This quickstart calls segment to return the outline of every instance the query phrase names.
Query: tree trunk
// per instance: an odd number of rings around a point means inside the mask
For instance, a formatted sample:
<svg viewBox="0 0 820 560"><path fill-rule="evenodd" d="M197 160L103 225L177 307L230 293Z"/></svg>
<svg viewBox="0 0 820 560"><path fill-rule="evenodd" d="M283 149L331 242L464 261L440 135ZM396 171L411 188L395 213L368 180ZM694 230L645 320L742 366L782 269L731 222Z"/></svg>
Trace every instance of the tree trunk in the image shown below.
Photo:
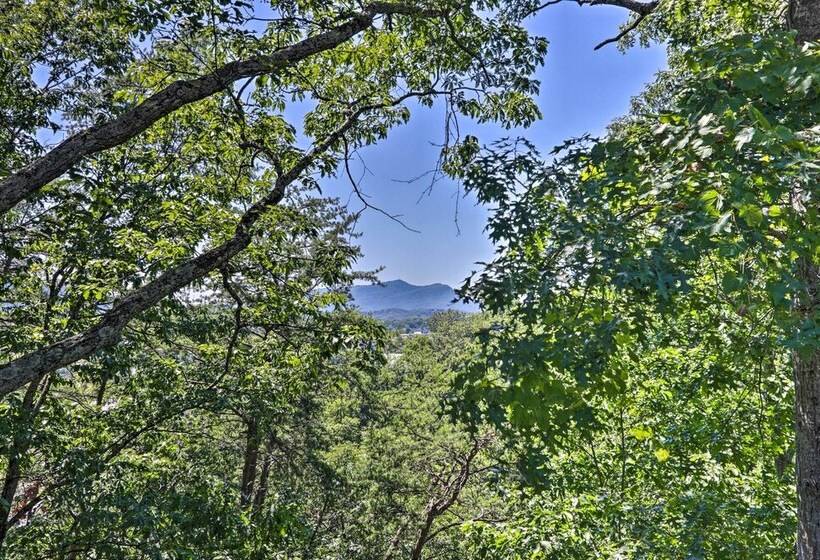
<svg viewBox="0 0 820 560"><path fill-rule="evenodd" d="M259 483L254 498L253 508L254 512L259 511L264 504L267 495L268 487L268 480L273 457L272 458L272 453L275 440L275 436L272 432L268 438L265 455L259 479Z"/></svg>
<svg viewBox="0 0 820 560"><path fill-rule="evenodd" d="M0 494L0 547L1 549L9 530L9 519L22 475L22 464L29 447L32 423L36 417L37 403L35 402L42 378L38 378L30 383L23 398L17 418L12 444L8 452L6 473L3 479L3 485Z"/></svg>
<svg viewBox="0 0 820 560"><path fill-rule="evenodd" d="M820 560L820 349L810 349L806 352L794 351L793 364L795 383L795 396L796 464L798 503L798 560ZM811 316L817 308L818 300L818 268L805 260L798 264L798 272L801 278L806 284L807 292L797 305L797 311L805 317Z"/></svg>
<svg viewBox="0 0 820 560"><path fill-rule="evenodd" d="M259 452L260 442L258 432L258 425L256 421L251 419L247 424L246 444L240 489L240 505L244 507L250 504L254 489Z"/></svg>
<svg viewBox="0 0 820 560"><path fill-rule="evenodd" d="M797 31L797 39L798 43L812 42L820 40L820 0L791 0L789 8L789 23L793 30Z"/></svg>
<svg viewBox="0 0 820 560"><path fill-rule="evenodd" d="M820 429L820 374L820 353L814 350L812 356L804 357L794 356L794 363L796 402L795 416L796 420L797 462L798 519L799 523L798 544L798 559L803 560L820 560Z"/></svg>
<svg viewBox="0 0 820 560"><path fill-rule="evenodd" d="M429 538L431 528L437 516L435 509L429 509L426 513L425 520L420 531L411 553L411 560L422 560L422 556L424 548Z"/></svg>
<svg viewBox="0 0 820 560"><path fill-rule="evenodd" d="M802 352L794 351L793 364L795 386L796 469L798 502L798 531L797 548L799 560L820 560L820 350L815 348ZM802 43L820 40L820 0L789 0L789 24L797 33L797 42ZM796 310L803 318L813 319L818 306L818 266L808 258L800 259L797 265L798 277L804 282L805 290L796 302ZM810 198L807 204L816 204Z"/></svg>

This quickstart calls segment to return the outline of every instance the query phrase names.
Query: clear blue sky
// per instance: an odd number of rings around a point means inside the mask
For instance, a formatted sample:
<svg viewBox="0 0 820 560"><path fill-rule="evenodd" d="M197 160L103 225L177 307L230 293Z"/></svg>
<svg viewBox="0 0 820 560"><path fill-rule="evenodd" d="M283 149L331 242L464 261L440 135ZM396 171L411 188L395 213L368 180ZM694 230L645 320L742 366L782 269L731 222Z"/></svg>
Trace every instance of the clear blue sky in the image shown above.
<svg viewBox="0 0 820 560"><path fill-rule="evenodd" d="M415 284L442 282L456 287L477 267L474 263L492 258L492 247L483 232L487 211L469 197L458 200L458 229L455 223L457 192L455 184L446 181L438 183L431 194L420 197L428 183L405 184L394 180L414 177L433 167L437 156L436 144L441 144L443 136L443 106L432 109L415 108L410 123L394 130L386 141L361 151L370 172L361 181L371 203L389 212L403 215L403 220L422 233L411 232L376 212L366 211L359 223L364 258L359 262L359 269L385 268L380 277L383 281L399 278ZM545 118L526 131L508 131L496 126L476 127L462 118L460 124L484 143L503 137L525 134L545 152L569 137L601 133L614 118L627 112L631 101L666 63L663 47L634 48L623 55L614 44L594 52L594 44L615 34L628 14L622 9L603 6L583 7L568 3L549 7L531 20L531 31L548 38L550 43L545 65L537 74L543 84L538 102ZM324 191L347 200L350 190L346 182L340 181Z"/></svg>

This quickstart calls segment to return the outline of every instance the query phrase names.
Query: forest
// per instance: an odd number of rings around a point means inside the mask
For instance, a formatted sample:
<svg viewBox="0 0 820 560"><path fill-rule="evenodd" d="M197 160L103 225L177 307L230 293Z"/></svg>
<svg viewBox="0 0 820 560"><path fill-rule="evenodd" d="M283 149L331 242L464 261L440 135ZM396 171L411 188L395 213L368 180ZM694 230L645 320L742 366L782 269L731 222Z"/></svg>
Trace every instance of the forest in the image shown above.
<svg viewBox="0 0 820 560"><path fill-rule="evenodd" d="M0 0L0 559L291 560L728 560L781 559L820 560L820 250L818 226L820 154L820 0ZM370 204L350 167L362 149L380 144L430 106L446 114L434 173L489 208L486 231L495 255L457 289L459 298L480 313L442 312L428 317L421 334L400 333L352 306L350 289L377 276L361 267L360 213L385 211ZM526 134L543 117L536 100L542 88L561 88L535 76L550 59L550 38L531 32L533 20L550 17L557 4L571 4L584 13L617 9L624 21L594 48L621 50L624 57L651 43L666 50L667 66L600 135L569 138L550 152ZM330 180L344 180L363 211L325 193ZM497 137L464 133L464 123L493 123L511 134Z"/></svg>

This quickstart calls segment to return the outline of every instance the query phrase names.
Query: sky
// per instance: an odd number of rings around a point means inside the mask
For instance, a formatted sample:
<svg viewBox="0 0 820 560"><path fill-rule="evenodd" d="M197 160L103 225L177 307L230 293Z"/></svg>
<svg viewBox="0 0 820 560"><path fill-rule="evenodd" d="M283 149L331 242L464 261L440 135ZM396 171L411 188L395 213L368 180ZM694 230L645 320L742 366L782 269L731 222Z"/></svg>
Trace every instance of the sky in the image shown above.
<svg viewBox="0 0 820 560"><path fill-rule="evenodd" d="M440 104L431 109L414 107L410 123L393 130L387 140L360 151L367 170L360 167L362 189L369 197L367 202L392 214L401 214L403 222L419 232L410 231L376 211L367 210L359 221L360 243L364 254L357 267L362 271L385 267L379 276L382 281L402 279L413 284L445 283L456 287L484 262L492 260L493 248L484 233L487 209L477 205L473 198L460 196L457 185L448 181L438 182L429 193L425 193L430 181L403 182L434 168L444 131L444 108ZM623 54L613 44L594 52L597 43L616 34L628 14L622 9L604 6L582 7L572 4L560 4L546 9L531 19L530 32L547 38L550 43L545 65L536 73L542 84L538 103L544 118L526 130L507 130L494 125L477 126L461 118L461 134L475 134L484 145L500 138L525 135L544 152L570 138L588 133L601 134L613 119L628 112L631 98L639 93L667 63L663 47L634 48ZM324 187L324 193L348 200L351 188L345 179Z"/></svg>

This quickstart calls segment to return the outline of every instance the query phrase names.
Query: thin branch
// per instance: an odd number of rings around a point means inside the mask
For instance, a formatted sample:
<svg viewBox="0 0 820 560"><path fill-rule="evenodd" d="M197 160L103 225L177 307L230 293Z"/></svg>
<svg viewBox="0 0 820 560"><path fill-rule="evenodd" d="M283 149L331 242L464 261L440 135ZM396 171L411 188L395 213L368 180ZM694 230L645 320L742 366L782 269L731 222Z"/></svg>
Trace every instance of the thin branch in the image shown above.
<svg viewBox="0 0 820 560"><path fill-rule="evenodd" d="M609 44L618 42L619 41L638 27L641 23L651 12L646 12L648 13L638 15L634 22L622 30L619 34L614 37L605 40L596 45L593 50L598 50L605 46Z"/></svg>
<svg viewBox="0 0 820 560"><path fill-rule="evenodd" d="M379 207L373 205L368 202L360 188L359 183L353 176L349 163L350 155L348 141L344 139L344 167L345 173L358 200L364 205L364 209L371 209L385 216L391 220L397 223L405 229L415 233L421 233L420 231L411 227L401 220L402 215L398 214L391 214Z"/></svg>
<svg viewBox="0 0 820 560"><path fill-rule="evenodd" d="M223 371L221 375L213 382L212 387L215 387L221 380L229 374L231 365L239 335L242 329L242 319L243 301L234 286L231 285L227 267L222 267L222 274L223 286L235 302L236 306L234 312L234 328L227 348Z"/></svg>
<svg viewBox="0 0 820 560"><path fill-rule="evenodd" d="M544 3L528 11L524 14L522 20L533 15L550 6L558 4L563 2L565 0L551 0Z"/></svg>

